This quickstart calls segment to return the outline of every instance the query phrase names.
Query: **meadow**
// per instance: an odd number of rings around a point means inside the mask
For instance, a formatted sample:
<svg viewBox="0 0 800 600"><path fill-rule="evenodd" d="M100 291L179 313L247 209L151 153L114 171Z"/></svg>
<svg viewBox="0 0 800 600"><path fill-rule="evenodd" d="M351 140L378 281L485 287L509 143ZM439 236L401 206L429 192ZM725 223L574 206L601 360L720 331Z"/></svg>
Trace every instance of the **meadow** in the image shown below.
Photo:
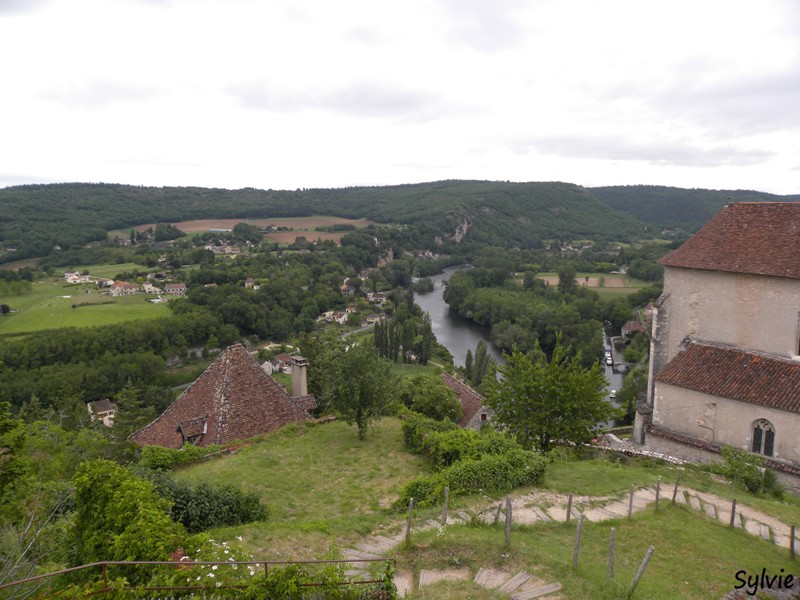
<svg viewBox="0 0 800 600"><path fill-rule="evenodd" d="M506 547L502 526L472 522L413 534L410 545L401 545L387 555L396 558L398 571L418 576L420 569L469 569L473 576L479 567L500 569L513 573L524 570L548 582L562 582L561 599L624 598L633 577L650 544L657 548L634 597L638 598L669 599L719 598L736 585L735 574L742 569L755 573L793 569L786 550L737 529L731 529L686 507L665 502L657 513L652 505L630 519L616 519L599 523L585 522L578 571L571 570L576 523L541 523L530 526L514 526L511 545ZM386 417L378 422L364 441L358 441L356 429L340 422L311 425L294 425L240 446L239 453L182 469L175 475L182 480L214 484L233 483L258 493L270 509L269 521L211 531L216 540L233 540L239 535L245 548L260 559L315 559L333 556L367 536L395 534L403 530L406 514L386 510L406 482L430 469L421 457L410 454L403 448L400 420ZM589 495L600 497L623 497L630 485L653 485L660 476L666 485L680 475L682 485L713 492L793 523L800 515L800 502L795 497L780 501L753 496L703 472L651 460L594 458L580 461L569 451L555 452L542 487L514 490L514 495L534 492ZM497 599L505 596L466 581L440 583L412 592L409 599ZM498 503L497 497L477 496L451 499L451 513L460 510L472 516ZM616 581L608 579L608 540L612 526L616 531ZM440 517L441 507L415 511L415 523Z"/></svg>
<svg viewBox="0 0 800 600"><path fill-rule="evenodd" d="M26 295L0 299L0 303L6 303L15 311L0 318L0 335L21 334L48 329L67 327L86 327L111 324L127 321L162 317L172 314L167 303L154 304L146 301L152 296L140 295L115 298L107 295L94 284L67 285L62 279L51 278L33 283L31 292ZM103 277L111 276L125 269L126 265L112 265L105 268L90 269L91 275Z"/></svg>

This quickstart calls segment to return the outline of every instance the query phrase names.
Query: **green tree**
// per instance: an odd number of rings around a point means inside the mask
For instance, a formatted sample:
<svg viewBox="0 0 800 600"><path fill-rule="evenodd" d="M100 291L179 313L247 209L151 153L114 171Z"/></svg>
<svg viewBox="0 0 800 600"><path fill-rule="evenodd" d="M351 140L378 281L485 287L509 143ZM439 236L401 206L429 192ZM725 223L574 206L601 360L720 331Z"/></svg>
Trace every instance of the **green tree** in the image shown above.
<svg viewBox="0 0 800 600"><path fill-rule="evenodd" d="M558 286L559 291L563 294L567 294L572 293L576 290L577 286L575 279L576 275L575 267L569 264L563 264L558 270L559 281Z"/></svg>
<svg viewBox="0 0 800 600"><path fill-rule="evenodd" d="M167 560L170 552L174 551L186 535L183 527L173 522L169 514L170 504L155 493L152 484L134 475L116 463L104 460L95 460L82 464L74 478L76 507L75 528L77 547L75 564L85 564L101 560Z"/></svg>
<svg viewBox="0 0 800 600"><path fill-rule="evenodd" d="M454 391L443 382L442 378L437 375L427 374L422 374L405 380L402 385L401 398L404 404L414 411L436 420L448 420L456 422L462 417L463 408Z"/></svg>
<svg viewBox="0 0 800 600"><path fill-rule="evenodd" d="M522 446L547 451L557 440L581 443L591 441L600 423L609 419L614 413L613 407L604 400L607 383L598 363L588 368L582 366L580 353L570 357L568 348L564 347L558 339L550 361L537 343L533 351L525 354L515 349L498 371L504 376L488 384L486 392L487 402L496 412L497 418L517 439Z"/></svg>
<svg viewBox="0 0 800 600"><path fill-rule="evenodd" d="M124 463L132 462L135 457L135 445L128 440L129 436L154 420L158 416L154 406L145 406L143 401L139 397L137 390L130 384L114 396L114 400L117 407L110 433L112 448L112 453L117 462Z"/></svg>
<svg viewBox="0 0 800 600"><path fill-rule="evenodd" d="M371 344L357 344L335 354L327 353L330 361L322 375L323 383L323 397L330 400L330 405L350 424L357 425L359 439L365 439L369 424L377 417L385 413L387 407L394 399L397 387L396 376L392 373L390 365L385 359L381 359Z"/></svg>

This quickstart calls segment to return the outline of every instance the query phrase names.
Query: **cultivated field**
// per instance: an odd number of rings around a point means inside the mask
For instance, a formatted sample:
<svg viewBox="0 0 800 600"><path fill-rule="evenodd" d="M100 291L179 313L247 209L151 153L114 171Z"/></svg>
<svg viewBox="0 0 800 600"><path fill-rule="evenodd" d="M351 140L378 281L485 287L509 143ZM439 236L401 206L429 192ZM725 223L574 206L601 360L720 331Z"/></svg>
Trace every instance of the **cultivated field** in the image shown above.
<svg viewBox="0 0 800 600"><path fill-rule="evenodd" d="M578 285L588 287L599 293L603 297L608 299L613 297L624 296L633 293L642 288L646 287L651 284L646 282L632 278L626 275L617 274L595 273L578 273L576 276L576 281ZM543 280L549 285L557 286L559 282L559 278L557 274L553 273L541 273L536 276Z"/></svg>
<svg viewBox="0 0 800 600"><path fill-rule="evenodd" d="M218 230L231 230L237 223L245 223L256 226L263 227L271 226L291 228L293 230L266 234L266 238L282 244L289 244L294 242L296 237L302 236L311 241L318 240L332 240L337 242L348 232L317 232L315 228L344 224L352 225L356 228L362 228L374 223L366 219L352 219L329 216L312 216L306 217L251 219L208 219L184 221L173 224L180 229L189 234ZM155 229L155 224L145 224L134 227L138 231L144 231L151 227ZM124 230L117 232L110 232L122 236L126 235Z"/></svg>

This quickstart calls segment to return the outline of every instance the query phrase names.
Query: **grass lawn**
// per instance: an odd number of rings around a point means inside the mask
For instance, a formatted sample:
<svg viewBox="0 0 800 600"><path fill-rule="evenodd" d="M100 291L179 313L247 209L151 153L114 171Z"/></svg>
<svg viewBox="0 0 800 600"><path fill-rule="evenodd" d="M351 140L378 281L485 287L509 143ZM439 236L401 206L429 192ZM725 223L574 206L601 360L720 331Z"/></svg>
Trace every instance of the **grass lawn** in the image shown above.
<svg viewBox="0 0 800 600"><path fill-rule="evenodd" d="M404 451L400 420L385 417L377 422L363 441L358 439L356 427L339 421L317 425L291 425L265 437L262 442L244 446L237 454L180 470L176 475L179 479L215 484L232 483L259 494L270 509L270 521L229 528L214 533L218 538L228 539L241 534L245 544L258 558L283 559L287 557L314 559L323 557L333 545L351 543L393 520L384 511L396 498L401 487L424 469L423 459Z"/></svg>
<svg viewBox="0 0 800 600"><path fill-rule="evenodd" d="M652 509L640 513L632 520L620 519L598 523L584 522L577 574L572 568L576 524L551 523L515 528L512 532L510 547L506 547L502 525L451 526L441 536L434 530L414 536L410 548L398 550L398 570L411 570L417 577L420 569L451 569L468 566L474 573L480 567L501 569L513 574L524 570L547 583L560 582L564 588L558 594L563 599L623 599L650 545L656 548L633 597L639 599L676 599L719 598L736 586L736 573L742 568L755 575L766 567L770 573L795 572L786 551L737 529L731 529L683 506L667 506L657 513ZM487 599L506 597L480 588L470 581L457 584L445 583L424 588L407 597L413 600L470 598ZM609 580L608 561L610 530L615 527L615 580Z"/></svg>
<svg viewBox="0 0 800 600"><path fill-rule="evenodd" d="M662 482L662 493L670 499L676 479L680 476L680 485L733 500L781 520L786 523L800 525L800 498L787 493L782 501L772 498L753 495L742 489L731 486L718 476L703 471L693 466L679 466L657 461L626 458L624 465L604 457L580 461L563 454L564 458L556 458L547 470L543 487L564 494L572 493L594 496L624 495L628 492L630 484L639 487L654 486L660 475Z"/></svg>
<svg viewBox="0 0 800 600"><path fill-rule="evenodd" d="M9 314L0 319L0 334L18 334L64 327L84 327L110 324L132 320L156 318L172 314L167 303L155 304L147 302L147 296L142 295L114 298L101 294L94 284L74 285L65 284L56 279L33 283L31 293L24 296L13 297L3 301L8 303L15 312ZM73 309L73 304L80 305Z"/></svg>

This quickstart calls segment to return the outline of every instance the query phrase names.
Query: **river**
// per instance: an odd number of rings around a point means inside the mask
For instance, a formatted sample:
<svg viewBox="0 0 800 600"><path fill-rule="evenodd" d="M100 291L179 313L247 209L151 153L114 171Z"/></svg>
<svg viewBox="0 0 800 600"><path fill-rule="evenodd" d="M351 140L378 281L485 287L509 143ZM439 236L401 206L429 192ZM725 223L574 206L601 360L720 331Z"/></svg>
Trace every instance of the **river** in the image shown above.
<svg viewBox="0 0 800 600"><path fill-rule="evenodd" d="M463 267L447 267L442 274L429 277L434 282L434 291L424 294L415 293L415 300L422 310L429 313L433 331L439 344L445 346L453 356L454 362L457 366L464 366L467 349L474 353L479 341L483 340L487 345L488 353L501 365L503 361L501 353L491 340L489 329L476 324L451 313L443 298L445 288L444 281ZM609 383L608 392L621 389L624 375L611 366L602 363L606 379ZM605 347L610 348L610 340L605 336ZM606 400L618 407L618 405L607 395ZM621 356L614 356L615 362L620 362ZM613 426L610 421L606 426Z"/></svg>
<svg viewBox="0 0 800 600"><path fill-rule="evenodd" d="M443 282L462 267L447 267L442 274L436 275L430 277L434 284L434 291L424 294L415 293L415 300L422 310L429 313L434 334L439 344L443 345L450 351L457 366L464 366L467 350L471 350L473 354L479 341L483 340L487 345L488 352L500 365L503 361L501 353L491 341L489 329L476 324L451 313L443 298L445 287Z"/></svg>

